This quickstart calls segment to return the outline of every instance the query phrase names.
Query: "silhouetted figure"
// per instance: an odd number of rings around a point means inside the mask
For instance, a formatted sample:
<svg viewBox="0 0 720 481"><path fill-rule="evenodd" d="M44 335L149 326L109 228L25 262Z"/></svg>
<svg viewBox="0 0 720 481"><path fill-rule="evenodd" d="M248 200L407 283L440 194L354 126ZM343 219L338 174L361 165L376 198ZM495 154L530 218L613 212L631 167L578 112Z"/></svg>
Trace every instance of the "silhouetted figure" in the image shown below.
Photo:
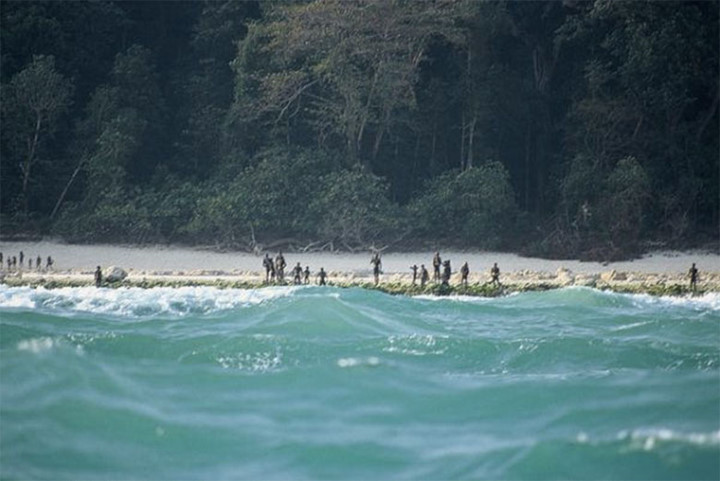
<svg viewBox="0 0 720 481"><path fill-rule="evenodd" d="M490 273L491 275L491 279L490 283L500 286L501 284L499 280L500 271L497 265L497 263L494 263L494 265L491 269Z"/></svg>
<svg viewBox="0 0 720 481"><path fill-rule="evenodd" d="M416 265L414 265L409 268L411 269L413 273L412 280L412 285L416 285L417 276L418 270L418 266Z"/></svg>
<svg viewBox="0 0 720 481"><path fill-rule="evenodd" d="M433 280L436 282L440 280L441 276L440 272L440 268L442 264L442 261L439 252L436 252L433 258L433 267L434 271Z"/></svg>
<svg viewBox="0 0 720 481"><path fill-rule="evenodd" d="M309 284L310 280L310 271L309 266L306 266L306 267L304 271L304 284Z"/></svg>
<svg viewBox="0 0 720 481"><path fill-rule="evenodd" d="M32 258L29 258L28 263L28 269L31 270L32 268L33 262Z"/></svg>
<svg viewBox="0 0 720 481"><path fill-rule="evenodd" d="M425 267L423 263L421 266L421 281L420 279L421 284L420 284L423 289L429 279L429 273Z"/></svg>
<svg viewBox="0 0 720 481"><path fill-rule="evenodd" d="M51 270L54 263L54 262L51 256L48 256L47 259L46 264L46 268L47 270Z"/></svg>
<svg viewBox="0 0 720 481"><path fill-rule="evenodd" d="M690 278L690 288L694 291L696 291L697 286L698 270L695 263L694 262L689 270L688 274Z"/></svg>
<svg viewBox="0 0 720 481"><path fill-rule="evenodd" d="M322 286L326 285L326 281L327 273L325 272L323 267L321 267L319 273L318 272L318 277L319 281L318 284Z"/></svg>
<svg viewBox="0 0 720 481"><path fill-rule="evenodd" d="M301 284L301 280L303 272L300 262L298 262L296 266L295 266L293 270L294 276L294 284L299 285Z"/></svg>
<svg viewBox="0 0 720 481"><path fill-rule="evenodd" d="M263 267L265 268L266 272L266 283L269 283L271 279L271 271L273 274L273 279L274 277L274 265L272 260L269 255L267 252L263 260Z"/></svg>
<svg viewBox="0 0 720 481"><path fill-rule="evenodd" d="M14 256L12 258L12 266L13 270L17 269L17 258L18 257Z"/></svg>
<svg viewBox="0 0 720 481"><path fill-rule="evenodd" d="M24 261L24 252L22 251L20 251L19 256L19 263L21 268L23 267Z"/></svg>
<svg viewBox="0 0 720 481"><path fill-rule="evenodd" d="M447 261L443 261L443 265L442 282L443 285L449 285L449 281L451 276L451 269L450 260L445 260Z"/></svg>
<svg viewBox="0 0 720 481"><path fill-rule="evenodd" d="M376 253L371 260L370 263L373 264L373 270L374 282L376 286L379 282L379 277L381 270L381 261L379 253Z"/></svg>
<svg viewBox="0 0 720 481"><path fill-rule="evenodd" d="M275 262L276 276L279 282L284 282L284 270L286 266L286 261L281 251L276 257Z"/></svg>
<svg viewBox="0 0 720 481"><path fill-rule="evenodd" d="M465 262L462 266L460 271L461 273L461 285L467 286L468 284L469 267L467 262Z"/></svg>
<svg viewBox="0 0 720 481"><path fill-rule="evenodd" d="M7 270L10 271L12 266L12 261L11 257L8 257L6 261L7 263Z"/></svg>
<svg viewBox="0 0 720 481"><path fill-rule="evenodd" d="M41 256L38 255L36 259L36 269L39 270L41 269L42 260Z"/></svg>
<svg viewBox="0 0 720 481"><path fill-rule="evenodd" d="M102 283L102 273L101 266L97 266L94 274L95 284L96 287L100 287Z"/></svg>

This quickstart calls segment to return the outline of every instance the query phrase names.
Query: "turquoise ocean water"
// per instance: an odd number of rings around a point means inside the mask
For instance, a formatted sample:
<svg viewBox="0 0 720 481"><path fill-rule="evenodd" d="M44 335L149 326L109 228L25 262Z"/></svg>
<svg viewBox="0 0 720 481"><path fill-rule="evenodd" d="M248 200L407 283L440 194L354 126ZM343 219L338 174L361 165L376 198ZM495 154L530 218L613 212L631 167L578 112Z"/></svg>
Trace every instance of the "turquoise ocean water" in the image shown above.
<svg viewBox="0 0 720 481"><path fill-rule="evenodd" d="M5 479L602 479L720 479L720 295L688 299L622 295L580 288L514 295L498 299L405 297L358 289L276 287L256 290L219 290L211 288L106 289L76 288L49 290L0 286L0 478Z"/></svg>

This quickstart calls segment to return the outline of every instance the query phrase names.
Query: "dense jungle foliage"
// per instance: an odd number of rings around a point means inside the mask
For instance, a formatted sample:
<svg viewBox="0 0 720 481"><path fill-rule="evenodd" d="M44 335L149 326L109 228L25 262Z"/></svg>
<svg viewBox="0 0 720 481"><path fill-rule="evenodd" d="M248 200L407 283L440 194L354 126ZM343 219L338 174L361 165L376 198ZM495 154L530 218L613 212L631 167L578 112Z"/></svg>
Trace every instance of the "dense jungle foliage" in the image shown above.
<svg viewBox="0 0 720 481"><path fill-rule="evenodd" d="M226 1L0 2L1 80L0 210L2 235L56 235L72 242L187 243L246 249L282 247L348 249L391 246L396 249L433 246L516 250L537 255L608 259L630 256L649 246L685 247L718 240L720 193L718 6L716 1L610 1L344 0Z"/></svg>

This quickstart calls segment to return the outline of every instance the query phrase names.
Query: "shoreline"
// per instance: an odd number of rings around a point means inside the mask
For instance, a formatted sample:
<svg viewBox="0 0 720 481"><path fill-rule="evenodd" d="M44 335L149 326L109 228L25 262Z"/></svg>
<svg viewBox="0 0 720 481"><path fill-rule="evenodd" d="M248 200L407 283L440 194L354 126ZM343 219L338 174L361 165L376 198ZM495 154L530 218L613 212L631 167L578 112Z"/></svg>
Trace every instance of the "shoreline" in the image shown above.
<svg viewBox="0 0 720 481"><path fill-rule="evenodd" d="M478 251L474 252L440 251L443 260L451 259L453 272L448 290L430 282L424 290L412 285L410 266L424 264L430 272L433 252L421 252L389 252L382 255L382 272L379 286L374 286L369 253L285 253L288 274L297 263L310 267L312 284L316 282L316 274L322 266L328 274L328 284L345 287L355 286L387 291L392 293L498 295L497 290L488 285L490 268L496 261L501 271L500 280L506 288L501 292L545 290L576 285L623 292L681 295L689 293L688 268L695 262L699 270L697 293L720 292L720 255L705 251L655 251L635 260L609 263L552 260L524 257L509 253ZM26 268L8 272L6 264L0 265L0 282L12 286L43 286L47 288L71 286L94 286L93 272L99 264L105 272L112 266L120 267L128 274L125 280L112 286L160 287L205 286L251 288L264 287L263 255L238 252L213 252L208 250L162 246L142 247L64 244L52 241L34 242L0 242L0 250L6 258L24 251ZM48 254L56 261L51 272L27 268L27 260L41 257L44 269ZM459 267L466 261L470 265L469 288L460 287ZM292 281L292 275L286 275L286 280ZM273 258L278 252L268 252Z"/></svg>
<svg viewBox="0 0 720 481"><path fill-rule="evenodd" d="M720 273L708 273L700 278L695 291L691 290L686 276L674 274L650 274L610 271L599 274L575 274L565 268L554 274L543 272L527 271L507 273L501 276L502 286L491 285L486 277L479 274L470 275L467 287L460 284L460 274L454 273L448 286L430 281L423 287L412 283L412 274L396 274L382 275L379 285L374 284L372 277L343 272L328 272L328 287L352 288L353 287L379 291L394 295L463 295L479 297L496 297L519 292L545 291L575 286L619 293L644 294L656 296L681 296L720 293ZM291 279L283 283L275 282L266 283L262 272L232 272L218 271L188 274L176 272L130 272L124 280L112 282L104 281L101 288L145 288L214 287L220 289L256 289L281 286L295 286ZM0 284L10 287L23 287L53 289L72 287L95 287L93 271L65 271L61 272L26 272L3 275L0 271ZM312 276L309 285L317 286L316 278Z"/></svg>

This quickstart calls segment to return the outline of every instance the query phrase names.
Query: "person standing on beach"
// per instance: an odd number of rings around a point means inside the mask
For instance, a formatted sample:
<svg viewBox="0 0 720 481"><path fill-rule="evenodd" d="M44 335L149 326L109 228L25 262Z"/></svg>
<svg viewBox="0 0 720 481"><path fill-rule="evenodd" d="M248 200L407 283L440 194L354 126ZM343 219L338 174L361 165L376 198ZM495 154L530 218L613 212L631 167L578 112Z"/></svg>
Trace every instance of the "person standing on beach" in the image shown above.
<svg viewBox="0 0 720 481"><path fill-rule="evenodd" d="M309 284L310 280L309 281L310 275L310 271L309 266L306 266L305 270L304 271L304 284Z"/></svg>
<svg viewBox="0 0 720 481"><path fill-rule="evenodd" d="M443 262L443 264L444 270L443 268L442 283L443 285L448 286L452 271L451 270L451 265L449 260L447 260Z"/></svg>
<svg viewBox="0 0 720 481"><path fill-rule="evenodd" d="M325 272L323 267L321 267L319 272L318 275L319 280L318 284L321 286L322 286L326 285L326 281L327 273Z"/></svg>
<svg viewBox="0 0 720 481"><path fill-rule="evenodd" d="M38 270L39 271L41 269L42 259L40 255L38 255L36 259L36 270Z"/></svg>
<svg viewBox="0 0 720 481"><path fill-rule="evenodd" d="M491 279L490 283L493 284L500 286L501 284L499 280L500 271L497 265L497 263L494 263L494 265L491 269L490 273L491 275Z"/></svg>
<svg viewBox="0 0 720 481"><path fill-rule="evenodd" d="M263 266L265 269L265 282L266 284L270 282L270 274L272 271L272 277L274 281L275 277L275 267L273 264L272 259L270 259L270 255L266 253L263 262Z"/></svg>
<svg viewBox="0 0 720 481"><path fill-rule="evenodd" d="M23 267L24 261L24 252L22 251L20 251L19 256L19 263L21 268Z"/></svg>
<svg viewBox="0 0 720 481"><path fill-rule="evenodd" d="M296 285L300 285L301 283L301 277L303 273L303 271L300 263L299 261L293 270L294 276L294 284Z"/></svg>
<svg viewBox="0 0 720 481"><path fill-rule="evenodd" d="M424 265L423 263L421 266L421 281L420 279L421 284L420 284L423 289L429 279L429 274L427 270Z"/></svg>
<svg viewBox="0 0 720 481"><path fill-rule="evenodd" d="M46 264L46 268L48 271L51 270L54 263L54 262L51 256L48 256L47 259Z"/></svg>
<svg viewBox="0 0 720 481"><path fill-rule="evenodd" d="M33 261L32 258L29 258L28 263L28 269L31 270L32 270L32 265Z"/></svg>
<svg viewBox="0 0 720 481"><path fill-rule="evenodd" d="M275 259L275 263L276 275L279 282L284 282L284 269L287 265L284 257L282 253L283 252L279 252Z"/></svg>
<svg viewBox="0 0 720 481"><path fill-rule="evenodd" d="M440 268L442 264L441 258L439 252L436 251L436 252L433 258L433 262L434 274L433 278L434 282L435 282L439 281L441 277L440 272Z"/></svg>
<svg viewBox="0 0 720 481"><path fill-rule="evenodd" d="M695 263L694 262L689 270L688 274L690 278L690 289L694 292L697 288L698 270Z"/></svg>
<svg viewBox="0 0 720 481"><path fill-rule="evenodd" d="M95 284L96 287L100 287L102 283L102 273L101 266L97 266L94 274Z"/></svg>
<svg viewBox="0 0 720 481"><path fill-rule="evenodd" d="M412 284L413 286L417 284L416 283L418 269L417 265L414 265L409 268L411 269L413 273L412 280Z"/></svg>
<svg viewBox="0 0 720 481"><path fill-rule="evenodd" d="M461 270L461 285L467 286L468 284L469 267L467 262L466 262L462 265Z"/></svg>
<svg viewBox="0 0 720 481"><path fill-rule="evenodd" d="M374 281L375 285L378 285L379 281L379 276L381 268L381 261L379 253L376 253L371 260L371 264L373 264L373 271Z"/></svg>

